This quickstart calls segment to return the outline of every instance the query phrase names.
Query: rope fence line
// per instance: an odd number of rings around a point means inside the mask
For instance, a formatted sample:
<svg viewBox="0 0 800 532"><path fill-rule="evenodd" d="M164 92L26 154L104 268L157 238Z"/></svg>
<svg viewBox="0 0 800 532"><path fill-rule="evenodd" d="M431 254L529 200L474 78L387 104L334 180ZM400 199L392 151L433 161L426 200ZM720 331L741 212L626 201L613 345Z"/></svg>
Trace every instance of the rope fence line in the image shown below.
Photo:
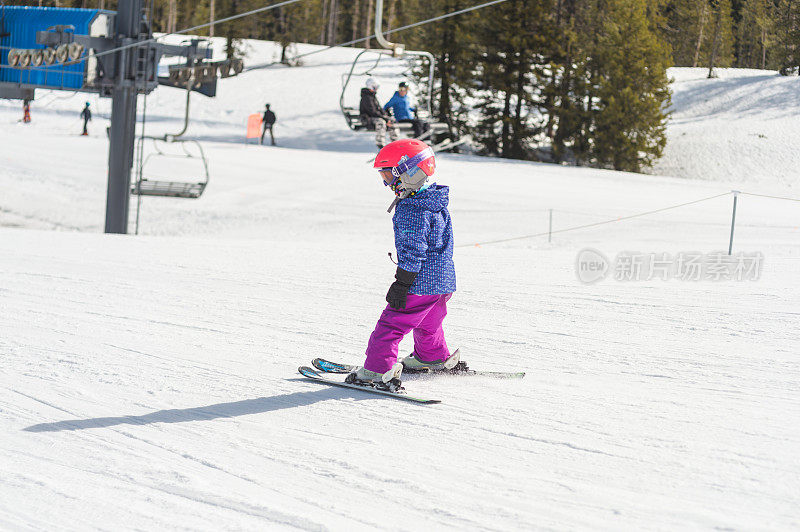
<svg viewBox="0 0 800 532"><path fill-rule="evenodd" d="M622 221L649 215L690 205L708 201L733 194L733 191L727 192L704 198L649 211L588 224L561 229L553 231L547 231L534 234L482 242L471 244L460 245L455 247L479 247L485 245L501 243L538 237L578 230Z"/></svg>
<svg viewBox="0 0 800 532"><path fill-rule="evenodd" d="M649 211L588 224L561 229L552 231L552 217L553 209L550 209L550 228L548 231L534 234L456 246L457 248L472 247L479 247L485 245L501 243L538 237L547 236L549 242L551 235L556 234L599 226L649 215L716 199L724 196L733 195L733 203L730 236L728 254L732 254L738 196L743 195L796 202L800 202L800 199L795 198L747 192L735 190L696 200Z"/></svg>
<svg viewBox="0 0 800 532"><path fill-rule="evenodd" d="M766 198L784 200L789 201L800 202L800 199L796 198L792 198L779 196L769 195L739 191L739 194Z"/></svg>

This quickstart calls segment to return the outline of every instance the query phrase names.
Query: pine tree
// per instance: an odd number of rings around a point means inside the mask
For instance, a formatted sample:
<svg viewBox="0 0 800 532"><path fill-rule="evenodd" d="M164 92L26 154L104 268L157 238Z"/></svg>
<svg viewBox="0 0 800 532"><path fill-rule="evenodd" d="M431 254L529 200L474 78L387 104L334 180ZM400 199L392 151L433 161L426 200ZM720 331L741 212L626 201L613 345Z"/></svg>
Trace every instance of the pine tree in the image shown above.
<svg viewBox="0 0 800 532"><path fill-rule="evenodd" d="M778 0L775 12L775 42L776 62L781 74L786 75L794 72L800 64L800 32L800 0Z"/></svg>
<svg viewBox="0 0 800 532"><path fill-rule="evenodd" d="M474 48L478 46L476 42L475 27L479 15L474 12L462 15L419 27L402 35L403 41L409 49L425 50L433 54L436 62L434 92L434 117L438 120L447 123L451 134L458 134L464 131L469 110L466 98L474 78ZM408 0L402 13L398 13L398 23L405 23L426 18L432 13L447 13L470 6L469 0L412 0ZM415 77L423 84L427 84L427 69L422 68L415 71Z"/></svg>
<svg viewBox="0 0 800 532"><path fill-rule="evenodd" d="M587 106L590 74L588 68L588 59L596 43L598 32L597 26L599 7L596 0L589 2L578 0L559 0L555 6L555 26L557 30L557 37L553 40L552 57L549 67L551 80L543 89L545 100L544 107L549 114L546 133L551 140L553 159L558 162L571 162L584 165L590 155L590 145L588 136L591 114Z"/></svg>
<svg viewBox="0 0 800 532"><path fill-rule="evenodd" d="M317 23L321 17L321 3L309 1L290 5L270 11L274 19L274 26L264 26L269 29L274 29L271 35L266 38L280 43L282 48L280 62L289 65L298 65L297 61L291 57L289 51L292 44L299 42L308 42L316 34Z"/></svg>
<svg viewBox="0 0 800 532"><path fill-rule="evenodd" d="M768 52L772 44L773 23L771 5L771 0L744 0L740 8L736 29L736 65L745 68L767 68Z"/></svg>
<svg viewBox="0 0 800 532"><path fill-rule="evenodd" d="M539 111L539 105L543 102L537 89L545 75L545 66L550 52L549 45L553 36L551 20L553 9L553 0L511 0L496 7L491 18L481 18L477 23L476 37L478 41L486 44L478 49L480 67L477 71L479 84L479 98L484 101L478 107L480 118L476 133L477 139L483 143L485 152L508 158L531 158L531 141L545 129L545 121ZM495 31L498 25L504 28L503 32Z"/></svg>
<svg viewBox="0 0 800 532"><path fill-rule="evenodd" d="M707 53L709 70L708 77L715 77L714 66L728 67L732 63L733 55L733 25L731 0L709 0L712 15L713 25L712 33L710 41L710 47Z"/></svg>
<svg viewBox="0 0 800 532"><path fill-rule="evenodd" d="M646 0L606 0L601 2L603 18L597 45L590 60L593 100L592 154L596 165L627 171L638 171L652 164L661 154L666 143L665 129L667 116L665 110L671 100L665 68L669 66L670 48L650 30L646 14Z"/></svg>
<svg viewBox="0 0 800 532"><path fill-rule="evenodd" d="M664 10L667 21L665 36L672 48L673 63L680 66L697 66L700 60L701 51L708 40L710 12L708 0L674 0L665 6Z"/></svg>

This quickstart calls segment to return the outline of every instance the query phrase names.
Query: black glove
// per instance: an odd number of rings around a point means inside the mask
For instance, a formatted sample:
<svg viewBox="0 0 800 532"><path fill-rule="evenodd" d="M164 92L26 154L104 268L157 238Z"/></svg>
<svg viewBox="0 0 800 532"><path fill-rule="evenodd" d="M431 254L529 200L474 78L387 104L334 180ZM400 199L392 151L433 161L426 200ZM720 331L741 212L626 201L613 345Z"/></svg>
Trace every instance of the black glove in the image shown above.
<svg viewBox="0 0 800 532"><path fill-rule="evenodd" d="M398 267L395 276L396 281L390 286L386 296L386 300L390 307L397 309L404 309L406 305L407 294L416 277L419 272L410 272Z"/></svg>

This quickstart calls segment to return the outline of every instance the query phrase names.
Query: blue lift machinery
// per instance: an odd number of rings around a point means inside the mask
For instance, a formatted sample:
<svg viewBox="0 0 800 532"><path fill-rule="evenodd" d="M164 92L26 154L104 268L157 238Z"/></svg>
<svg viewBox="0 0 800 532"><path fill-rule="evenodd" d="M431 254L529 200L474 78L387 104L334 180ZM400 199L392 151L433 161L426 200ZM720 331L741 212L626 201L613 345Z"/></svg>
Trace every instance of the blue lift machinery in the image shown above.
<svg viewBox="0 0 800 532"><path fill-rule="evenodd" d="M150 93L161 84L215 96L217 77L233 76L241 72L244 64L238 59L211 62L212 51L204 42L195 39L184 45L169 45L155 41L145 8L145 0L119 0L117 11L64 8L0 6L0 98L33 100L36 88L89 92L112 98L105 228L106 233L127 233L134 149L137 95ZM169 76L158 77L158 64L162 56L178 56L187 58L184 64L169 66Z"/></svg>

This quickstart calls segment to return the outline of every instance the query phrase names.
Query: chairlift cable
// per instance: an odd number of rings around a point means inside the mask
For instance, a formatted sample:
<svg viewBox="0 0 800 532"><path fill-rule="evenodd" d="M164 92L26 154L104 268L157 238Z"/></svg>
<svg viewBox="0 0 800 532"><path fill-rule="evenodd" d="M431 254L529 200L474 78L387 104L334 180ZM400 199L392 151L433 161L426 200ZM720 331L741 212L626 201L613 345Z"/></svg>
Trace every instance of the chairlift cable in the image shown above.
<svg viewBox="0 0 800 532"><path fill-rule="evenodd" d="M498 4L508 0L492 0L492 1L481 4L449 13L396 28L384 31L383 34L390 34L402 31L433 22L453 17L465 13ZM338 47L343 47L363 42L376 37L376 33L368 36L345 42L332 45L296 56L296 60ZM260 65L256 65L245 68L243 72L265 68L280 64L280 60Z"/></svg>
<svg viewBox="0 0 800 532"><path fill-rule="evenodd" d="M137 189L141 190L141 182L143 175L144 145L146 120L147 98L147 93L145 93L143 101L142 127L140 137L138 154L137 175ZM142 199L142 195L137 193L136 223L135 230L135 235L138 235L139 229L140 211Z"/></svg>
<svg viewBox="0 0 800 532"><path fill-rule="evenodd" d="M279 3L259 8L207 23L202 24L143 40L113 48L99 52L90 53L76 60L68 61L59 64L59 66L68 66L78 64L86 60L110 54L127 49L137 47L156 42L160 39L173 35L178 35L188 33L195 30L249 16L281 7L303 1L301 0L285 0ZM27 70L46 70L47 67L31 67ZM11 68L5 65L2 65L3 68Z"/></svg>
<svg viewBox="0 0 800 532"><path fill-rule="evenodd" d="M198 25L144 40L103 51L91 53L77 60L63 62L60 66L70 66L86 60L110 54L115 52L148 44L168 36L183 34L199 29L249 16L299 2L303 0L285 0L276 4L259 8L211 22ZM403 26L382 32L386 35L402 31L462 14L505 2L506 0L492 0L488 2ZM297 56L298 59L326 51L336 47L343 47L363 42L376 37L376 33L371 35L345 42L332 45ZM246 68L243 72L265 68L280 64L280 60ZM45 70L49 67L29 67L28 70ZM12 68L6 65L0 65L4 68Z"/></svg>

